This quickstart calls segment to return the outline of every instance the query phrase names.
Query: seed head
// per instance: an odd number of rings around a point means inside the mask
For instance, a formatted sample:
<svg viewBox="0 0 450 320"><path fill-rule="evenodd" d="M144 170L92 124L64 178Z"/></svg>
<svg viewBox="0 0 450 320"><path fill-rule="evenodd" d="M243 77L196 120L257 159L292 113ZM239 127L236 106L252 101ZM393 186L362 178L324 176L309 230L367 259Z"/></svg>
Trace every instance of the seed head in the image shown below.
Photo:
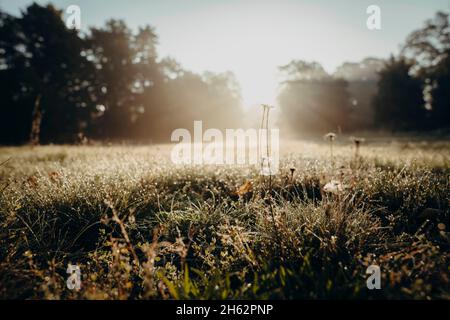
<svg viewBox="0 0 450 320"><path fill-rule="evenodd" d="M336 139L337 135L335 133L331 132L327 133L325 136L324 134L324 139L330 141L334 141Z"/></svg>
<svg viewBox="0 0 450 320"><path fill-rule="evenodd" d="M349 139L357 146L358 146L364 142L365 142L365 138L361 137L357 137L351 136Z"/></svg>

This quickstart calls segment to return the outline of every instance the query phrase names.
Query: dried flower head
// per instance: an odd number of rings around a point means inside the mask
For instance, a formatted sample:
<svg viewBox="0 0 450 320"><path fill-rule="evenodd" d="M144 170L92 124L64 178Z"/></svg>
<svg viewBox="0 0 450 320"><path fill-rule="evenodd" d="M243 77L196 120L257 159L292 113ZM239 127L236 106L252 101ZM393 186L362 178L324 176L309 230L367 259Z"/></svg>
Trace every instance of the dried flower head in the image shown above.
<svg viewBox="0 0 450 320"><path fill-rule="evenodd" d="M365 142L365 138L361 137L356 137L352 136L349 138L355 145L359 146L360 144Z"/></svg>
<svg viewBox="0 0 450 320"><path fill-rule="evenodd" d="M325 136L324 134L324 138L325 140L334 141L336 139L337 135L335 133L331 132L327 133Z"/></svg>

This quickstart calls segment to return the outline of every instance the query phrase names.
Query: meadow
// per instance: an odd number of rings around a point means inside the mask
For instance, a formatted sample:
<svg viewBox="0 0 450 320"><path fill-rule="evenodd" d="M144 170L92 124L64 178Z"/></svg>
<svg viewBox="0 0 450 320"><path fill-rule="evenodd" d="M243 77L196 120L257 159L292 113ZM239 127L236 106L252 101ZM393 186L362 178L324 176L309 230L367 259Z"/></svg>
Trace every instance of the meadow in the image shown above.
<svg viewBox="0 0 450 320"><path fill-rule="evenodd" d="M355 145L340 137L333 149L333 158L327 141L305 142L283 142L279 173L270 179L259 175L257 168L242 166L177 166L170 163L170 146L29 146L0 148L0 299L270 299L450 299L450 267L448 261L450 253L450 141L367 139L355 155ZM66 285L68 263L80 266L81 290L69 290ZM377 264L381 271L381 290L368 290L366 268Z"/></svg>

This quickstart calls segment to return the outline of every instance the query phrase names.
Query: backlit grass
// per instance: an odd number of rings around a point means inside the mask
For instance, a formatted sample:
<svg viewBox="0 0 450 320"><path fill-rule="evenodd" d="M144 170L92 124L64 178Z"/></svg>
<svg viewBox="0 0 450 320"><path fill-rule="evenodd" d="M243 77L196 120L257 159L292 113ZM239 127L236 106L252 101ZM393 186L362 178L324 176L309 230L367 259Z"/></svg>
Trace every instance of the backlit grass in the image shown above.
<svg viewBox="0 0 450 320"><path fill-rule="evenodd" d="M281 170L273 179L271 189L255 168L222 166L182 167L172 165L169 160L170 146L56 146L0 148L0 248L0 298L85 299L152 299L311 298L450 298L449 269L450 146L448 142L421 142L373 143L369 141L360 147L357 159L351 142L333 145L333 161L329 160L329 145L324 141L317 143L285 142L282 147ZM372 264L380 265L382 275L382 290L369 291L366 287L366 267ZM66 289L68 262L81 266L82 288L79 292ZM337 181L342 188L326 192L323 188L329 181Z"/></svg>

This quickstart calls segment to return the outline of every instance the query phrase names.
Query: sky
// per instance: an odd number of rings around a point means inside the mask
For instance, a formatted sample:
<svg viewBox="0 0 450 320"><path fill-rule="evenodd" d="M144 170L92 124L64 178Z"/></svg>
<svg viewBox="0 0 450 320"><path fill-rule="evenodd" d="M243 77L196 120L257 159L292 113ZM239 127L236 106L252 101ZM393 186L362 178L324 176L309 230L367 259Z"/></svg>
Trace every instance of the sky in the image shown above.
<svg viewBox="0 0 450 320"><path fill-rule="evenodd" d="M108 18L121 18L133 29L148 24L154 27L159 37L158 53L160 57L172 56L186 69L200 73L207 71L219 72L232 71L240 84L245 108L260 103L276 104L276 95L280 77L277 67L288 63L294 59L316 61L322 64L329 73L345 61L357 62L368 56L386 58L398 52L401 44L410 32L422 26L425 20L433 17L437 10L450 11L450 0L276 0L88 0L52 0L55 6L62 9L74 4L80 6L82 30L87 31L90 26L102 26ZM374 4L381 8L381 30L369 30L365 24L369 16L366 12L367 7ZM21 9L34 1L24 0L0 0L0 9L18 15ZM49 0L37 1L45 5Z"/></svg>

